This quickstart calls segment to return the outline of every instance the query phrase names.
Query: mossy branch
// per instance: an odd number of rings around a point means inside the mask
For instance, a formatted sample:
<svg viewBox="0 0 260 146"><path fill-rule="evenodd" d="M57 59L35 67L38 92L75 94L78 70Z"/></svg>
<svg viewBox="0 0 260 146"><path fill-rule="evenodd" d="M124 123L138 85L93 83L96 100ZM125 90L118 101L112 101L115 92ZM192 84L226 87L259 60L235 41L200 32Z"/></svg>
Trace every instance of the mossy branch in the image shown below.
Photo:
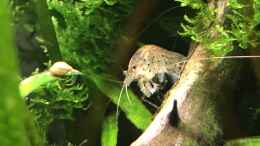
<svg viewBox="0 0 260 146"><path fill-rule="evenodd" d="M232 100L232 96L229 96L232 91L232 86L235 85L238 78L237 72L241 69L238 64L240 62L231 62L219 60L209 61L202 60L199 58L210 58L211 54L203 43L196 45L193 53L185 66L180 79L174 87L165 95L165 99L159 112L144 133L135 141L130 146L155 146L162 145L166 146L177 145L187 146L194 145L218 145L222 143L224 135L234 130L237 130L236 134L240 134L239 129L237 129L236 123L232 123L230 120L233 115L231 108L232 106L228 104ZM224 11L227 6L227 0L220 0L216 1L212 0L208 5L210 9L214 9L216 13L215 18L219 26L223 25L225 11ZM210 27L208 30L210 38L213 40L212 43L220 36L219 32L214 29L214 27ZM229 126L229 130L225 128ZM220 54L225 56L225 53Z"/></svg>

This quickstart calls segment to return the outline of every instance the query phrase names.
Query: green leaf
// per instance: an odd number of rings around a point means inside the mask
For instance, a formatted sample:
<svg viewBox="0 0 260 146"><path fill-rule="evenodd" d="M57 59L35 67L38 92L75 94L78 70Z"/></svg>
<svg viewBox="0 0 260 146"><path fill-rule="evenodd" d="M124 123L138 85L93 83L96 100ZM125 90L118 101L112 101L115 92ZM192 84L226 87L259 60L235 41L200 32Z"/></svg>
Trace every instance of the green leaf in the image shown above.
<svg viewBox="0 0 260 146"><path fill-rule="evenodd" d="M235 140L228 141L224 146L259 146L260 144L260 137L254 137L250 138L246 138Z"/></svg>
<svg viewBox="0 0 260 146"><path fill-rule="evenodd" d="M228 6L231 8L236 9L240 9L244 7L241 3L242 2L238 2L238 0L229 0L228 2Z"/></svg>
<svg viewBox="0 0 260 146"><path fill-rule="evenodd" d="M118 128L118 126L117 115L114 113L112 114L107 117L106 118L103 124L102 131L102 138L101 142L102 146L116 146L117 144Z"/></svg>
<svg viewBox="0 0 260 146"><path fill-rule="evenodd" d="M188 22L188 23L192 23L191 24L195 22L196 21L190 18L186 15L184 15L184 20Z"/></svg>
<svg viewBox="0 0 260 146"><path fill-rule="evenodd" d="M203 1L199 0L177 0L175 1L182 3L180 5L183 7L189 6L193 8L194 9L200 9L204 7L205 5L205 4Z"/></svg>
<svg viewBox="0 0 260 146"><path fill-rule="evenodd" d="M6 0L0 0L0 28L1 26L0 32L1 36L0 43L0 81L1 85L0 92L0 144L2 146L28 146L35 145L42 146L42 141L37 139L38 134L35 130L34 124L33 124L29 114L26 110L23 100L20 98L18 86L19 82L19 77L18 64L16 50L14 46L14 42L11 28L13 28L10 18L9 9L8 10L10 1Z"/></svg>
<svg viewBox="0 0 260 146"><path fill-rule="evenodd" d="M23 97L27 96L29 94L33 91L38 89L45 84L50 82L53 81L57 80L58 78L52 75L48 72L44 72L31 76L27 78L22 81L21 82L19 86L20 94Z"/></svg>
<svg viewBox="0 0 260 146"><path fill-rule="evenodd" d="M143 105L141 100L137 97L134 94L131 90L128 90L128 94L130 98L131 102L129 101L128 101L126 92L123 92L122 95L119 105L117 105L118 103L120 93L122 86L122 85L107 79L103 77L92 74L91 76L90 74L91 79L94 80L95 83L99 90L104 94L110 98L113 103L120 107L126 115L127 118L138 128L142 130L144 130L149 124L152 120L152 115L147 108Z"/></svg>
<svg viewBox="0 0 260 146"><path fill-rule="evenodd" d="M40 88L44 85L52 81L55 81L60 78L57 77L64 77L69 76L67 77L72 77L75 75L81 75L82 73L77 70L72 68L71 66L64 62L63 62L60 61L55 63L50 67L49 71L46 71L29 77L25 79L21 82L19 87L21 96L23 97L26 96L31 93L31 92Z"/></svg>
<svg viewBox="0 0 260 146"><path fill-rule="evenodd" d="M111 6L115 5L118 1L119 0L104 0L104 1L107 5Z"/></svg>

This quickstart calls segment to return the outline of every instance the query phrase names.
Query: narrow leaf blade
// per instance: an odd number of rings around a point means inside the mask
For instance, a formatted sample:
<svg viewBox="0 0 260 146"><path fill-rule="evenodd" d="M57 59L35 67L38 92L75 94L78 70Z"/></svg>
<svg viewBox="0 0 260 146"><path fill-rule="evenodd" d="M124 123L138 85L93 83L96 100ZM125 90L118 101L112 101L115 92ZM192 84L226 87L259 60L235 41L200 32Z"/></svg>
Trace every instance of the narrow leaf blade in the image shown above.
<svg viewBox="0 0 260 146"><path fill-rule="evenodd" d="M106 118L103 124L102 131L102 137L101 142L102 146L116 146L117 144L118 128L118 123L117 118L115 113L114 113L110 115L106 117Z"/></svg>
<svg viewBox="0 0 260 146"><path fill-rule="evenodd" d="M152 120L152 115L149 110L145 107L140 99L134 95L134 93L130 90L128 90L128 94L131 100L132 101L128 101L126 92L123 92L122 95L119 105L117 105L119 100L118 97L119 97L122 85L119 84L106 79L99 76L93 75L91 77L94 81L101 92L110 98L113 103L120 107L124 113L125 113L127 118L139 129L144 130L149 125Z"/></svg>

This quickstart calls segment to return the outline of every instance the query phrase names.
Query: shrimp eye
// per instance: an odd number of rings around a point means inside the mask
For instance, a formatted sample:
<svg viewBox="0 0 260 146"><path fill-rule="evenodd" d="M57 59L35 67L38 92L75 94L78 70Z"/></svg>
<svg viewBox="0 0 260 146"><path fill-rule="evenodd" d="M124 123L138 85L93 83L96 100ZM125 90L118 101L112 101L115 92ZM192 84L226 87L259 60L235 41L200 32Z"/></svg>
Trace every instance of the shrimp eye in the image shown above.
<svg viewBox="0 0 260 146"><path fill-rule="evenodd" d="M133 69L136 69L136 66L133 66Z"/></svg>

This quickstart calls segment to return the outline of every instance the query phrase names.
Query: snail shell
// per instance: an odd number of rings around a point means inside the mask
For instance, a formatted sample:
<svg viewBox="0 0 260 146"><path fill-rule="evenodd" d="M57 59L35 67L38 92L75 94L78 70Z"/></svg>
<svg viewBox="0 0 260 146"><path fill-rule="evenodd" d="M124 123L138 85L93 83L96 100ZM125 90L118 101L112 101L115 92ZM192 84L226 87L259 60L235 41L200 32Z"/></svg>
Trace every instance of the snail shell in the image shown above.
<svg viewBox="0 0 260 146"><path fill-rule="evenodd" d="M69 65L65 62L59 61L55 63L49 68L49 71L52 75L57 76L62 76L71 71L77 71L74 69Z"/></svg>

